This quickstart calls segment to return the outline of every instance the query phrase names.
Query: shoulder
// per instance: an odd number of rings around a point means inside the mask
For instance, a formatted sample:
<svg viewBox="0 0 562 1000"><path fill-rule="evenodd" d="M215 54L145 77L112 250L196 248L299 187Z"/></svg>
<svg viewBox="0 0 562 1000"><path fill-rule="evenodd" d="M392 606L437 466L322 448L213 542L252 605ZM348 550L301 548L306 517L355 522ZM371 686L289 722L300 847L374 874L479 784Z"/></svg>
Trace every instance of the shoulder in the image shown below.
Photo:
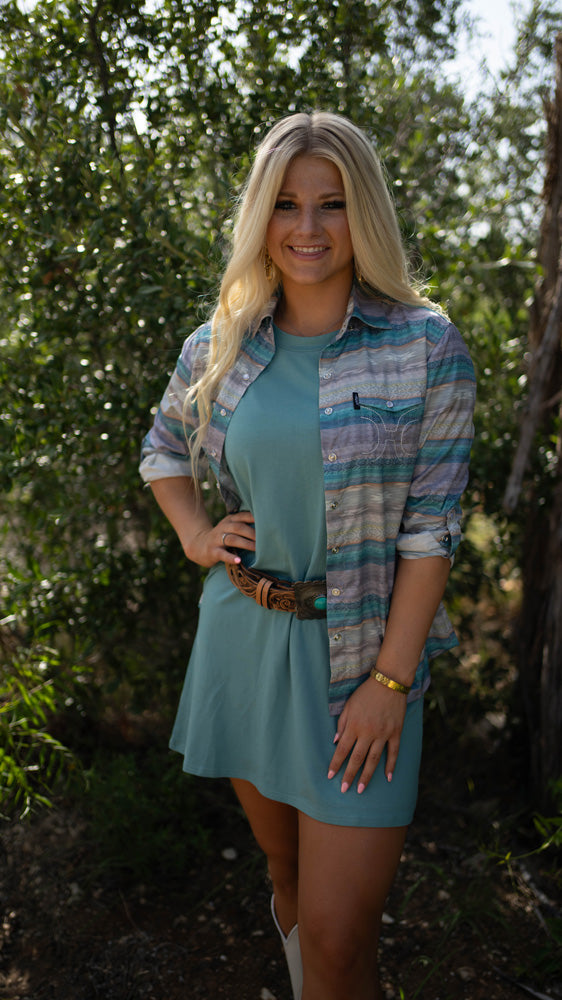
<svg viewBox="0 0 562 1000"><path fill-rule="evenodd" d="M394 336L403 341L425 341L427 354L433 354L435 348L445 352L450 351L468 355L468 351L462 334L446 314L423 304L414 305L375 299L373 298L363 311L365 318L376 323L384 320Z"/></svg>

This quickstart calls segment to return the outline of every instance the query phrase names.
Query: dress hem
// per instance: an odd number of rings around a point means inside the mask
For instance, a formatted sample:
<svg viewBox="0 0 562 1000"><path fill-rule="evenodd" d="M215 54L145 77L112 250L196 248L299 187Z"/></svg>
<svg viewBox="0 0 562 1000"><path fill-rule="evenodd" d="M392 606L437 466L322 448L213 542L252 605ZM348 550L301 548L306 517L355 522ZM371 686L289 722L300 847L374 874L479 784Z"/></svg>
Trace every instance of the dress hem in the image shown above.
<svg viewBox="0 0 562 1000"><path fill-rule="evenodd" d="M254 785L263 796L274 801L292 806L316 821L332 825L350 827L372 828L372 829L410 826L415 813L415 803L412 810L402 816L398 815L395 809L391 814L380 816L378 822L367 821L363 818L353 817L351 821L342 819L341 810L332 815L331 811L322 810L322 815L311 806L309 802L296 795L268 790L267 792L260 786L261 782L246 774L228 773L218 772L212 769L198 768L191 765L186 766L184 758L183 767L184 773L204 778L245 780ZM170 745L172 751L182 754L182 751Z"/></svg>

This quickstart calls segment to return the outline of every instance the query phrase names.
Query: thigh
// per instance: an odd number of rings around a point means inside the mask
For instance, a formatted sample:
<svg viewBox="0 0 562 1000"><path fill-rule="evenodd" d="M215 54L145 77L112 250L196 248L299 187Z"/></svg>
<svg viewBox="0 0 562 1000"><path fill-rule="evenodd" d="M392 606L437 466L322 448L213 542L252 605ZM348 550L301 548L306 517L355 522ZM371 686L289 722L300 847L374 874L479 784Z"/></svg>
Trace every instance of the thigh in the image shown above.
<svg viewBox="0 0 562 1000"><path fill-rule="evenodd" d="M334 926L334 914L338 914L338 934L371 941L378 938L384 905L396 873L403 848L407 827L367 828L336 826L318 822L300 813L299 838L299 925L310 929L311 933L325 937Z"/></svg>
<svg viewBox="0 0 562 1000"><path fill-rule="evenodd" d="M298 812L294 807L265 797L250 782L240 779L231 779L233 787L249 822L256 841L270 860L284 860L296 868L298 861Z"/></svg>

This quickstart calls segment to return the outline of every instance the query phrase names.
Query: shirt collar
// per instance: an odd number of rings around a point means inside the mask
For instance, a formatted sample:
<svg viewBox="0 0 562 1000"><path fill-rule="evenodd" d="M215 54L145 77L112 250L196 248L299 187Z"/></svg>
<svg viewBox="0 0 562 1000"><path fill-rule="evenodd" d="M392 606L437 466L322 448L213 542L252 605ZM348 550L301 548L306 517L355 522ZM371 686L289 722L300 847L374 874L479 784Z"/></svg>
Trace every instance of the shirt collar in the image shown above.
<svg viewBox="0 0 562 1000"><path fill-rule="evenodd" d="M383 328L387 329L393 326L391 312L401 305L388 299L378 298L368 294L354 283L350 296L345 316L340 331L335 339L337 340L344 335L348 328L355 328L362 325L367 325L375 329ZM259 330L265 332L270 326L280 299L280 294L278 290L268 301L264 306L253 327L255 333Z"/></svg>

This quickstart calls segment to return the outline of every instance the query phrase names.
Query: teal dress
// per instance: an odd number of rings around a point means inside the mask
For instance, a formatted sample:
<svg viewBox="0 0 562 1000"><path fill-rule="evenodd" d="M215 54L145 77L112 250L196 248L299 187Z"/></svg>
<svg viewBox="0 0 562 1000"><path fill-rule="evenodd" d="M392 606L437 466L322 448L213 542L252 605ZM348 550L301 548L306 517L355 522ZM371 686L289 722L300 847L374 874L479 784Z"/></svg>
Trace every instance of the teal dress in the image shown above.
<svg viewBox="0 0 562 1000"><path fill-rule="evenodd" d="M382 761L364 793L356 794L357 780L346 794L340 792L342 773L329 782L327 776L337 724L328 707L329 655L326 619L299 621L293 613L264 609L231 585L222 562L209 570L202 593L198 626L170 744L184 759L184 770L197 775L247 779L266 797L295 806L318 821L347 826L401 826L411 822L416 800L420 759L423 699L408 705L398 760L391 785L386 781ZM276 351L272 361L245 393L232 416L225 442L225 457L241 498L241 508L254 512L257 549L246 562L290 581L325 578L326 540L323 473L318 406L319 355L335 333L310 338L294 336L275 328Z"/></svg>

